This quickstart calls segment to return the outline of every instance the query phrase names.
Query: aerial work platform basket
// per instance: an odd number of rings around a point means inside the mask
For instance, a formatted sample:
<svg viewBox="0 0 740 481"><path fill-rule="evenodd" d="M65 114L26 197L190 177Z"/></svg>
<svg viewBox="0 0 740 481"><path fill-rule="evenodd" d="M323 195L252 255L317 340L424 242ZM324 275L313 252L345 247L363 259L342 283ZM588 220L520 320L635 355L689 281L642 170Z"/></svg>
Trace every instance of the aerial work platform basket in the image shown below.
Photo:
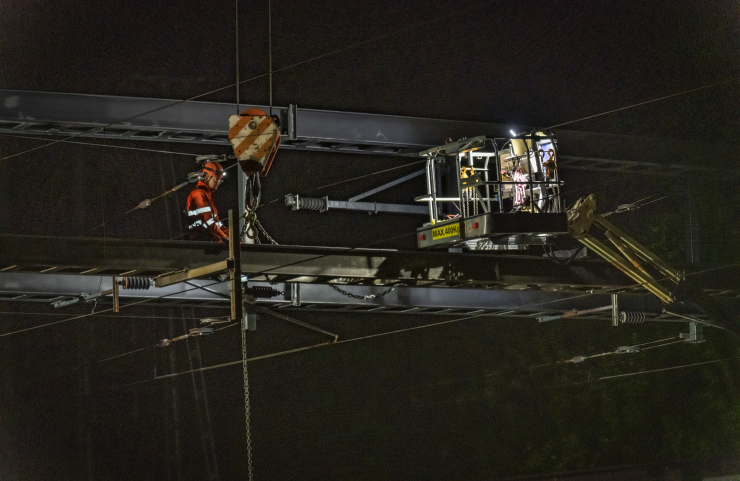
<svg viewBox="0 0 740 481"><path fill-rule="evenodd" d="M461 140L420 152L427 159L426 168L427 194L414 199L427 203L429 211L429 222L416 230L418 248L467 246L475 250L520 250L532 245L550 245L554 236L568 234L567 217L563 209L560 191L562 186L557 167L557 147L554 135L543 132L516 135L509 139L499 139L482 136ZM504 141L500 148L496 142Z"/></svg>

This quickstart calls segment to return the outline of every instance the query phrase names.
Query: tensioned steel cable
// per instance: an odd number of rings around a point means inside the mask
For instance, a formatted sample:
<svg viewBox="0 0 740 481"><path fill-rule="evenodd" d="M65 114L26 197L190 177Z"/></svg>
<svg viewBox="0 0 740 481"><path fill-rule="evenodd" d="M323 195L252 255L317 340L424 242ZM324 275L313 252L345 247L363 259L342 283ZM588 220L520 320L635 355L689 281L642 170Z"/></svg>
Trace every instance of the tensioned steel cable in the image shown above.
<svg viewBox="0 0 740 481"><path fill-rule="evenodd" d="M268 61L269 83L269 115L272 116L273 112L273 79L272 56L272 31L271 0L268 0ZM251 469L250 471L250 480L251 478Z"/></svg>
<svg viewBox="0 0 740 481"><path fill-rule="evenodd" d="M422 160L382 170L356 177L336 182L307 190L297 195L303 195L337 185L361 179L387 172L426 162L426 160ZM260 208L278 201L282 199L282 197L278 197L258 206L258 210ZM168 239L170 240L175 240L187 235L182 233L181 235ZM402 236L411 235L409 234L403 234Z"/></svg>
<svg viewBox="0 0 740 481"><path fill-rule="evenodd" d="M235 365L242 364L243 360L239 360L192 370L178 372L120 385L100 388L93 390L93 392L97 392L110 391L166 379L196 372L201 372ZM676 366L632 373L603 377L590 381L585 381L573 383L568 383L544 387L548 389L556 387L581 384L593 382L597 380L602 380L625 377L684 368L728 361L735 359L740 359L740 357L732 357L723 359L694 363L686 365ZM265 355L248 358L248 362L252 362L290 354L333 345L337 343L321 343L319 344L267 354ZM339 341L342 342L351 342L363 339L364 337L360 337ZM416 328L431 327L439 324L436 323L424 326L419 326ZM397 331L391 331L389 334L403 331L402 330ZM374 336L381 336L387 333L381 333Z"/></svg>
<svg viewBox="0 0 740 481"><path fill-rule="evenodd" d="M426 162L426 160L421 160L377 171L367 174L324 185L305 191L298 195L304 195L308 193L349 182L358 180L391 171ZM84 232L79 235L84 235L95 230L112 223L133 212L141 208L137 206L121 214L117 217ZM142 149L133 149L136 150L141 150L164 153L175 153L181 155L196 156L196 154L190 154ZM171 192L167 191L156 198L151 199L152 204L156 200ZM271 204L282 198L278 197L260 206ZM226 171L238 165L238 162L224 169ZM182 237L186 234L182 234L169 240L174 240ZM83 142L73 142L80 144L86 145L89 143ZM90 144L101 146L106 147L102 144Z"/></svg>
<svg viewBox="0 0 740 481"><path fill-rule="evenodd" d="M732 357L723 359L708 361L701 362L684 365L656 369L645 371L636 372L624 374L600 377L598 380L602 380L620 378L629 377L637 375L647 374L657 372L673 370L697 366L717 363L731 360L740 358L738 357Z"/></svg>
<svg viewBox="0 0 740 481"><path fill-rule="evenodd" d="M106 144L101 144L90 142L66 141L66 143L99 147L119 149L158 153L178 155L193 157L197 157L199 154L192 154L181 152L166 151L162 150L117 146ZM81 236L110 224L131 213L141 208L137 206L108 221L98 225L78 235ZM48 142L53 142L41 137L35 137L12 134L4 133L0 133L0 135L33 140L40 140ZM151 200L153 202L171 192L168 191L161 195ZM232 165L224 170L227 170L234 166Z"/></svg>
<svg viewBox="0 0 740 481"><path fill-rule="evenodd" d="M604 380L652 373L679 369L723 362L729 361L735 359L740 359L740 357L733 357L716 360L707 361L683 365L638 372L603 377L592 380L560 384L552 386L545 386L540 389L549 389L557 387L567 386L591 383L600 380ZM114 386L98 388L90 391L93 393L99 393L121 389L138 385L147 384L152 382L192 373L192 371L184 371L133 382ZM306 350L331 344L318 344L318 345L278 352L261 356L249 358L247 362L252 362ZM231 363L227 363L194 370L196 372L205 371L242 363L240 360ZM72 396L77 396L82 395L80 392Z"/></svg>
<svg viewBox="0 0 740 481"><path fill-rule="evenodd" d="M353 181L358 180L376 175L387 172L411 166L421 163L426 162L426 159L417 161L390 168L385 169L367 174L324 185L304 191L298 195L304 195L308 193L324 189L330 187ZM281 196L272 200L261 205L260 207L273 203L281 199Z"/></svg>
<svg viewBox="0 0 740 481"><path fill-rule="evenodd" d="M496 315L495 313L484 313L435 323L434 323L364 336L333 342L327 342L280 352L269 354L248 359L248 361L253 361L295 353L313 349L384 336L405 332L443 325L455 323L485 316ZM169 374L164 376L160 376L150 379L107 388L103 388L96 391L117 389L150 382L166 378L173 377L198 371L205 371L244 363L243 359L241 360L183 372ZM568 298L532 304L525 306L518 306L519 310L531 307L540 306L556 302L561 302L591 295L590 293L580 295L572 296ZM89 314L60 321L0 335L2 337L38 328L69 321L83 317L88 317L97 314ZM711 268L685 274L688 276L711 272L738 266L740 266L740 262L728 265ZM599 292L604 293L616 290L622 290L640 286L645 283L638 283L631 286L622 286L617 288L609 289ZM168 296L162 296L158 298L149 299L140 302L127 304L125 307L150 301L151 300L160 299ZM230 327L239 323L235 323L218 330ZM104 311L100 311L101 313L110 311L110 309ZM189 291L193 289L188 289L181 292ZM140 349L143 350L151 348L149 347ZM210 285L218 284L220 282L216 282ZM666 278L657 280L665 280Z"/></svg>
<svg viewBox="0 0 740 481"><path fill-rule="evenodd" d="M4 337L13 335L33 330L60 324L87 317L97 316L103 313L113 311L114 308L110 308L94 313L84 314L65 319L27 328L0 334L0 337ZM229 282L229 279L224 281L217 281L209 285L195 287L172 293L157 297L129 303L119 307L120 310L131 306L138 305L153 301L158 300L175 295L180 294L204 287L208 287L226 282Z"/></svg>
<svg viewBox="0 0 740 481"><path fill-rule="evenodd" d="M734 78L695 88L669 95L641 102L627 106L592 115L566 122L558 124L545 128L545 130L553 129L590 119L610 114L648 104L687 94L694 92L711 88L729 83L735 82L740 80L740 76Z"/></svg>
<svg viewBox="0 0 740 481"><path fill-rule="evenodd" d="M267 73L261 74L239 82L239 85L243 84L269 76L272 73L276 73L284 71L361 46L370 43L405 32L412 29L450 17L462 14L470 10L475 9L493 3L493 0L489 0L460 10L455 11L449 14L440 16L382 35L378 36L338 49L277 69ZM115 125L130 121L139 117L191 101L237 86L237 84L234 83L182 100L137 114L106 125L102 127L103 129ZM101 127L94 127L88 131L75 134L63 139L57 140L51 143L6 156L0 159L1 161L22 155L60 143L62 143L90 132Z"/></svg>
<svg viewBox="0 0 740 481"><path fill-rule="evenodd" d="M379 337L419 329L457 322L459 320L449 320L436 323L397 330L365 336L332 342L331 341L303 347L287 350L255 357L247 358L248 362L252 362L256 361L304 351L322 347L332 346L345 343L353 342L375 337ZM155 377L155 378L103 389L116 389L178 376L191 373L211 370L244 363L242 359L237 361L229 362L197 369L179 372Z"/></svg>
<svg viewBox="0 0 740 481"><path fill-rule="evenodd" d="M79 236L83 236L88 233L110 224L117 221L131 213L135 211L143 209L139 204L133 208L108 221L94 227L78 235ZM151 199L148 207L156 201L161 198L163 198L170 194L175 192L171 189L165 191L159 195ZM228 167L223 170L226 171L237 165L237 162ZM172 240L183 236L186 234L183 234L175 238L169 239Z"/></svg>
<svg viewBox="0 0 740 481"><path fill-rule="evenodd" d="M167 154L178 155L182 155L192 157L197 157L199 154L151 149L130 147L107 144L103 144L92 142L83 142L70 140L63 143L98 147L118 149ZM0 132L0 136L5 136L33 140L39 140L47 142L55 142L39 134L38 136L22 135Z"/></svg>
<svg viewBox="0 0 740 481"><path fill-rule="evenodd" d="M31 316L29 315L38 316L69 316L69 314L59 313L30 312L19 311L0 311L0 315L14 315ZM148 316L128 315L124 317L135 319L170 319L170 316ZM122 316L108 315L101 315L98 317L112 317L119 318ZM200 317L194 317L192 318L186 317L181 319L186 319L193 320L200 319Z"/></svg>
<svg viewBox="0 0 740 481"><path fill-rule="evenodd" d="M565 383L545 387L548 389L559 387L580 385L593 383L597 381L620 378L628 377L658 372L674 370L697 366L719 363L736 359L740 359L740 357L730 357L732 358L727 358L709 361L700 362L689 364L649 370L609 376L605 376L591 380L590 379L582 381Z"/></svg>
<svg viewBox="0 0 740 481"><path fill-rule="evenodd" d="M325 347L395 334L432 327L460 322L462 321L496 314L485 313L434 323L364 336L333 342L326 342L251 358L247 361L255 361ZM244 363L243 359L188 371L179 372L122 385L98 389L94 391L105 391L123 388L195 372L206 371ZM590 295L592 294L588 293L554 301L543 302L519 307L519 309L544 305L554 302L560 302ZM740 265L740 263L727 265L686 274L687 276L720 270ZM631 286L612 289L616 290L640 286L642 282ZM665 370L676 369L692 365L663 369ZM218 329L220 330L231 327L237 323ZM723 360L706 362L708 363L724 361ZM650 344L652 342L640 344ZM659 340L654 342L663 342Z"/></svg>
<svg viewBox="0 0 740 481"><path fill-rule="evenodd" d="M235 59L236 81L235 85L236 87L236 115L240 114L240 80L239 47L239 11L238 6L239 0L235 0Z"/></svg>
<svg viewBox="0 0 740 481"><path fill-rule="evenodd" d="M496 316L496 313L483 313L450 320L379 333L331 342L321 343L265 355L247 359L251 361L260 360L325 347L402 333L422 329L455 323L486 316ZM205 371L241 364L244 360L238 360L188 371L179 372L157 377L151 379L104 389L115 389L177 376L199 371ZM522 306L518 306L519 310L557 302L562 302L592 295L587 293L553 301L549 301ZM686 274L687 276L709 272L732 267L740 266L740 263L736 263ZM599 293L607 293L614 290L627 289L640 286L645 283L639 283L634 285L605 290ZM638 344L639 346L675 339L675 337ZM654 347L660 347L674 343L665 343ZM225 329L237 324L235 323L219 329ZM683 339L675 342L686 342ZM652 347L648 347L641 350L647 350Z"/></svg>

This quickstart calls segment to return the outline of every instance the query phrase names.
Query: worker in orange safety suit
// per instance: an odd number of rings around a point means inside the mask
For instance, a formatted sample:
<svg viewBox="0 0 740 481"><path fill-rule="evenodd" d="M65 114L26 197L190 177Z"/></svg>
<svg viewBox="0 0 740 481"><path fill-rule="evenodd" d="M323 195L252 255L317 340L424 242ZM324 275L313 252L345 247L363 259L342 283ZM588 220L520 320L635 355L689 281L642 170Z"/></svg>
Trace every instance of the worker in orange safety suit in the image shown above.
<svg viewBox="0 0 740 481"><path fill-rule="evenodd" d="M188 232L190 240L196 240L218 242L226 242L229 238L228 229L224 227L219 219L217 210L213 200L213 195L224 180L224 168L217 162L208 162L203 168L203 178L198 183L187 199Z"/></svg>

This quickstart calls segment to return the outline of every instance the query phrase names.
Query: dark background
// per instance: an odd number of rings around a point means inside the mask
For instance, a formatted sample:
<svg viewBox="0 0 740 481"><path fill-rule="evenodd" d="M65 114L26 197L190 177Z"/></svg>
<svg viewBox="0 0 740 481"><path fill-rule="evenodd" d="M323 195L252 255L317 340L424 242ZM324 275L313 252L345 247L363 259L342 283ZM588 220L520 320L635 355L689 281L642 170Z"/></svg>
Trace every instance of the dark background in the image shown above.
<svg viewBox="0 0 740 481"><path fill-rule="evenodd" d="M633 356L606 358L569 366L534 366L677 335L686 326L657 324L612 329L605 323L584 320L538 325L533 321L481 318L250 362L254 462L257 479L484 479L630 465L736 461L740 447L740 383L737 359L699 367L599 381L601 377L739 356L736 342L719 331L707 331L707 344L670 346ZM740 7L737 2L406 2L273 2L273 68L278 69L424 22L400 33L274 74L274 105L495 122L516 125L549 126L740 76ZM144 306L0 339L0 479L208 479L201 421L209 418L220 480L246 478L242 373L239 365L204 372L208 403L197 403L191 374L153 382L153 376L190 370L190 358L184 342L166 349L148 349L101 363L108 357L151 346L156 340L181 334L201 317L225 312ZM232 84L235 77L234 2L12 1L0 2L0 88L184 99ZM0 232L15 234L78 235L180 182L195 166L191 157L66 144L59 144L0 162ZM604 211L651 195L671 197L614 220L676 265L685 265L686 188L690 185L699 208L701 266L686 266L688 270L737 263L740 234L737 177L697 173L688 178L564 170L568 199L595 192ZM260 218L268 232L282 244L356 246L413 232L419 221L413 217L344 212L290 212L280 201L286 192L309 192L342 200L418 168L411 166L318 191L316 187L402 165L408 159L282 150L266 182ZM657 138L736 144L740 121L740 81L570 125L568 129ZM182 234L185 191L96 231L101 236L168 239ZM350 338L428 324L445 317L297 312L294 316ZM239 3L240 77L246 79L267 72L267 2ZM265 317L249 340L250 357L325 342L323 336ZM48 306L4 303L0 308L0 329L5 332L91 311L89 305L56 310ZM232 328L198 341L204 367L240 359L239 333ZM241 85L241 103L268 104L268 81L264 78ZM124 145L195 154L228 152L223 146L204 153L199 146L140 142ZM420 181L376 197L378 201L405 202L424 191ZM44 143L0 136L0 158ZM216 201L223 212L237 204L235 185L226 181ZM413 249L412 236L378 243L377 247ZM235 102L233 87L200 100ZM738 159L707 159L697 160L711 166Z"/></svg>

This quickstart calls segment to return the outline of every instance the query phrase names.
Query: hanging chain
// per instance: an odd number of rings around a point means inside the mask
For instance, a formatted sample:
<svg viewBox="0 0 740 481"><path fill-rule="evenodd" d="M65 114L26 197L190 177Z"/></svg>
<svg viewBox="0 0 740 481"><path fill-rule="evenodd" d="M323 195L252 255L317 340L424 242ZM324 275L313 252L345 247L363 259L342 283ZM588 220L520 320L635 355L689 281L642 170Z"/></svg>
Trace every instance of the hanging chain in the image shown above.
<svg viewBox="0 0 740 481"><path fill-rule="evenodd" d="M248 477L249 481L253 481L253 468L252 453L251 438L250 415L249 387L248 378L248 371L247 364L248 362L246 346L246 331L245 320L241 319L241 324L243 367L244 396L245 408L246 435L247 447L247 455Z"/></svg>
<svg viewBox="0 0 740 481"><path fill-rule="evenodd" d="M260 243L257 229L274 245L279 245L266 231L257 218L256 212L245 212L244 218L245 222L241 232L240 237L247 235L247 237L255 241L255 243Z"/></svg>
<svg viewBox="0 0 740 481"><path fill-rule="evenodd" d="M274 245L279 245L266 231L263 227L255 215L254 219L254 223L263 235Z"/></svg>
<svg viewBox="0 0 740 481"><path fill-rule="evenodd" d="M382 297L388 294L394 290L395 286L391 287L387 290L379 294L368 295L364 296L353 294L343 290L335 285L331 284L331 287L336 291L348 297L359 300L364 300L378 298Z"/></svg>
<svg viewBox="0 0 740 481"><path fill-rule="evenodd" d="M479 198L477 189L471 188L472 189L473 197L473 207L474 211L473 215L477 216L478 214L478 206Z"/></svg>

